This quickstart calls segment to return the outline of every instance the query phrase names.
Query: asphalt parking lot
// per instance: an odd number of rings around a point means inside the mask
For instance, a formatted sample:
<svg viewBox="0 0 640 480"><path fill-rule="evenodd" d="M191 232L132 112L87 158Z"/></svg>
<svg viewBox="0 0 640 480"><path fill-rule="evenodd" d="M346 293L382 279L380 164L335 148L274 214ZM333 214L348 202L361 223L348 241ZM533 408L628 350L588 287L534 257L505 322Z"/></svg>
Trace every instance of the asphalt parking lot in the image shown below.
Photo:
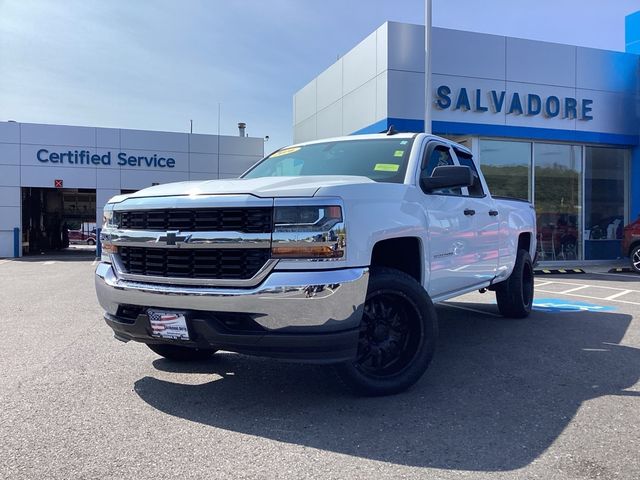
<svg viewBox="0 0 640 480"><path fill-rule="evenodd" d="M429 371L410 392L387 398L357 398L343 391L329 368L282 363L224 352L201 364L173 364L162 359L142 345L118 343L104 323L94 294L92 261L68 257L61 259L0 260L1 352L0 402L0 478L14 479L207 478L363 478L640 479L640 277L631 274L542 276L537 279L536 310L526 321L499 318L492 294L473 293L438 307L441 329L440 347Z"/></svg>

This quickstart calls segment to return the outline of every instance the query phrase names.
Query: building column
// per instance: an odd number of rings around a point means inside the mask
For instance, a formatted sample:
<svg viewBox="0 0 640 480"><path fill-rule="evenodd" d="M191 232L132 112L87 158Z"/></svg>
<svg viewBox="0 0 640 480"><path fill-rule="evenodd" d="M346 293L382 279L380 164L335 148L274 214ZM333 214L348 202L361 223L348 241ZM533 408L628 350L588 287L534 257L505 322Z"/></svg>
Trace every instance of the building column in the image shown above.
<svg viewBox="0 0 640 480"><path fill-rule="evenodd" d="M11 258L22 255L21 195L21 190L19 186L0 186L0 258L5 257ZM19 229L17 237L18 245L15 244L15 228Z"/></svg>

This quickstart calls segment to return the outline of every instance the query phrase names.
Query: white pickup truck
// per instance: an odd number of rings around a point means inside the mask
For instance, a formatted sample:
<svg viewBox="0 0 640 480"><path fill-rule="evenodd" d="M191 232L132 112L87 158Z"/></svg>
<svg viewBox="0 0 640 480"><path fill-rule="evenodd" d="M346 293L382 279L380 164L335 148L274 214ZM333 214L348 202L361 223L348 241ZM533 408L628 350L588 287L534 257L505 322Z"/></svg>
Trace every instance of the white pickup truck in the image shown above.
<svg viewBox="0 0 640 480"><path fill-rule="evenodd" d="M528 202L492 197L469 149L445 139L425 134L398 134L392 131L385 134L351 136L304 143L278 150L255 165L239 179L183 182L151 187L130 195L113 197L105 207L101 235L102 253L95 277L97 295L107 322L119 340L144 342L157 354L172 360L201 360L220 350L299 361L334 364L346 384L362 394L381 395L404 391L421 377L433 357L438 331L435 303L476 290L495 290L499 310L505 317L525 317L530 313L534 290L532 257L536 249L535 211Z"/></svg>

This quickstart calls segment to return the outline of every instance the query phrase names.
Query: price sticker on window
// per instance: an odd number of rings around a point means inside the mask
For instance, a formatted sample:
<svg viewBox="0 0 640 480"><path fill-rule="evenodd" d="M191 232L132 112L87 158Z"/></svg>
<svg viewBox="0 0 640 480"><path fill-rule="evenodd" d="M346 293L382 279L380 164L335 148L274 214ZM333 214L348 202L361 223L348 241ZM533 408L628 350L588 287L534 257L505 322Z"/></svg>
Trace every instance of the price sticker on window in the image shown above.
<svg viewBox="0 0 640 480"><path fill-rule="evenodd" d="M397 172L399 169L400 165L396 164L376 164L374 168L375 171L393 172Z"/></svg>

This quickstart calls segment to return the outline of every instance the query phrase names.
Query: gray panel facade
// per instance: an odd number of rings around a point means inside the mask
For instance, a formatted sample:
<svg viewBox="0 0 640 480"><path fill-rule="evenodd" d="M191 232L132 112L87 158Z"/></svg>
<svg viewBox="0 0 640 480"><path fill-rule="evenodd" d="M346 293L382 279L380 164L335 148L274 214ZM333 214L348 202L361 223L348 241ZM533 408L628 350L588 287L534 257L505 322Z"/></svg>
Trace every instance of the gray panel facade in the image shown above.
<svg viewBox="0 0 640 480"><path fill-rule="evenodd" d="M54 188L54 180L62 179L64 188L81 189L96 189L96 224L102 220L101 206L112 196L124 190L136 190L150 186L155 183L236 177L264 156L264 139L256 138L103 128L0 122L0 257L14 256L14 228L21 228L21 187L35 187Z"/></svg>

